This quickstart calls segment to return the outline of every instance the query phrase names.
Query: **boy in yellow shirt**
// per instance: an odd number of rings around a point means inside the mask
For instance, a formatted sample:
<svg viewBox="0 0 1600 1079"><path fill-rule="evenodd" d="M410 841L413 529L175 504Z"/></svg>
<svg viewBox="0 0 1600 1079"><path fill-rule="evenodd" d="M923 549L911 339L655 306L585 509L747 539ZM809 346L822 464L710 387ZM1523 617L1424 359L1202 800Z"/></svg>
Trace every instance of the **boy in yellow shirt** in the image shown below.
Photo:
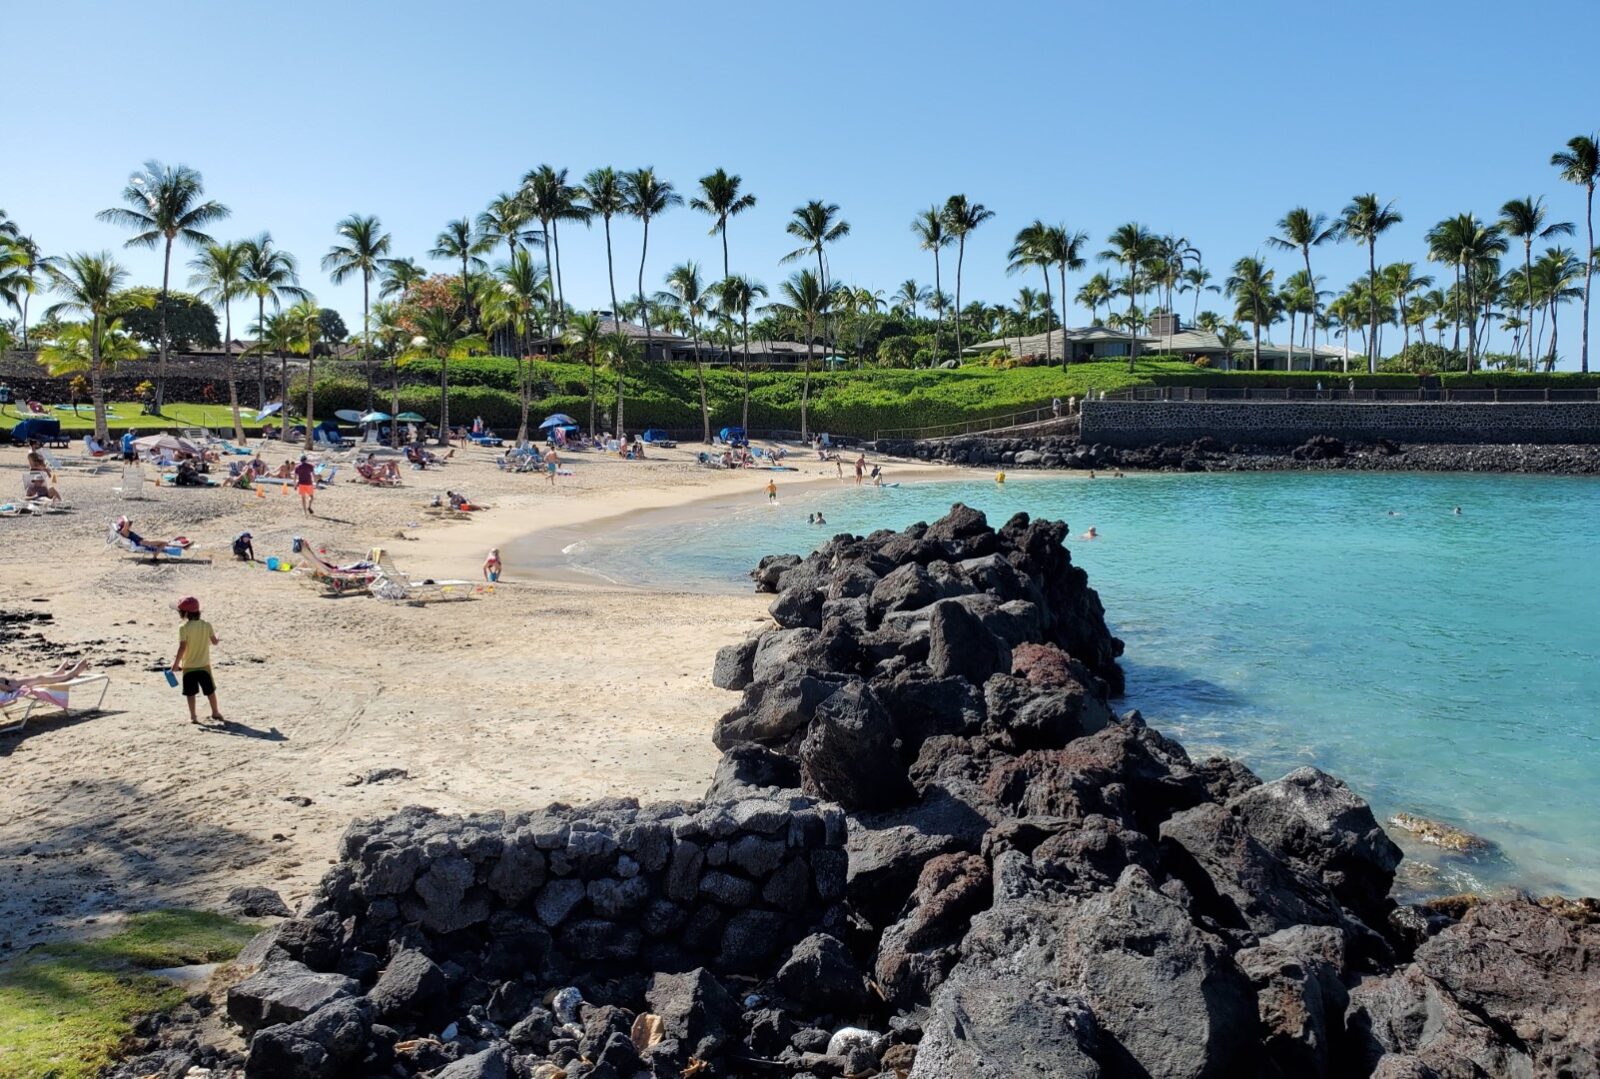
<svg viewBox="0 0 1600 1079"><path fill-rule="evenodd" d="M178 603L178 610L183 618L179 633L179 646L170 670L174 673L182 672L182 690L187 701L191 723L198 723L196 711L196 695L206 695L213 721L223 721L224 717L219 712L210 663L210 646L219 643L211 625L200 618L200 605L196 597L186 597Z"/></svg>

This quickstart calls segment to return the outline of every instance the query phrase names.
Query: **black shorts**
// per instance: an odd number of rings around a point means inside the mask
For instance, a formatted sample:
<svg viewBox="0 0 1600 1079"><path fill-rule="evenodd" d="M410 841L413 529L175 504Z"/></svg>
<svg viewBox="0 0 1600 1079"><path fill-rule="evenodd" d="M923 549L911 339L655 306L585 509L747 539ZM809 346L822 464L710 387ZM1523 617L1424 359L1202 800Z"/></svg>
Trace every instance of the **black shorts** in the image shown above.
<svg viewBox="0 0 1600 1079"><path fill-rule="evenodd" d="M215 693L215 685L210 668L182 671L182 692L185 697L193 697L197 695L211 695Z"/></svg>

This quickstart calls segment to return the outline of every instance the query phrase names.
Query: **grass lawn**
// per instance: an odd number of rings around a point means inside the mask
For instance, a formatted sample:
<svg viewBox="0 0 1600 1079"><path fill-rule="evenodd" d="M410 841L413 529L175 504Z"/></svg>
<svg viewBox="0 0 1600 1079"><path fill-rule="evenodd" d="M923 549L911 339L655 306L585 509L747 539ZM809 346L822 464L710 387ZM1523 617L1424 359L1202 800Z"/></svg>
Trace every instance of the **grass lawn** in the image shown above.
<svg viewBox="0 0 1600 1079"><path fill-rule="evenodd" d="M232 430L231 410L227 404L167 403L162 417L142 415L140 402L108 402L108 427L116 432L132 427L144 433L193 427L208 427L214 432L225 435ZM91 404L80 404L76 413L69 409L53 408L50 415L60 420L63 431L90 432L94 430L94 413ZM0 410L0 428L8 429L19 421L20 417L15 404ZM241 408L241 419L246 433L258 433L262 422L255 419L253 409Z"/></svg>
<svg viewBox="0 0 1600 1079"><path fill-rule="evenodd" d="M117 933L95 939L47 944L0 964L0 1079L75 1079L93 1076L130 1031L133 1017L176 1006L185 996L185 989L143 973L152 969L229 960L257 931L257 927L218 915L196 911L164 910L132 915Z"/></svg>

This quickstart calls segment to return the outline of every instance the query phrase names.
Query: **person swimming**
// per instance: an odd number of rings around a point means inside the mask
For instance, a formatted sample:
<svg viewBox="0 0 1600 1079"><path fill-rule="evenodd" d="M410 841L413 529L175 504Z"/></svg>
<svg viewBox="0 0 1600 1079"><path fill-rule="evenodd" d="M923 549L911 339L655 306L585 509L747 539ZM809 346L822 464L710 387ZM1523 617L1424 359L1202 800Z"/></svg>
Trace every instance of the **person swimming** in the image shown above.
<svg viewBox="0 0 1600 1079"><path fill-rule="evenodd" d="M1458 505L1453 508L1452 515L1458 516L1462 515L1462 508Z"/></svg>
<svg viewBox="0 0 1600 1079"><path fill-rule="evenodd" d="M1099 538L1097 530L1094 526L1090 526L1086 532L1082 534L1081 538L1088 540L1094 540Z"/></svg>
<svg viewBox="0 0 1600 1079"><path fill-rule="evenodd" d="M815 525L826 525L827 523L822 513L818 512L815 517Z"/></svg>
<svg viewBox="0 0 1600 1079"><path fill-rule="evenodd" d="M1003 485L1006 481L1006 473L1003 471L999 471L995 477L995 483Z"/></svg>

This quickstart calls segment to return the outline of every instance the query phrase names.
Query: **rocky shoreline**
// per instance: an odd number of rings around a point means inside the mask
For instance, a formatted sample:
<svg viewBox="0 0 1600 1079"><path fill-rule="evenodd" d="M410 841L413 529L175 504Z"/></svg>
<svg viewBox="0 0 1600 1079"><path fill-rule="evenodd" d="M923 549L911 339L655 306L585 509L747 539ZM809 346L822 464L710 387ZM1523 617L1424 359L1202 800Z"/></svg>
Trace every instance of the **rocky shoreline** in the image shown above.
<svg viewBox="0 0 1600 1079"><path fill-rule="evenodd" d="M1064 546L1065 525L1017 516L998 529L962 505L934 524L833 539L812 555L767 557L752 576L770 594L773 625L718 654L713 682L742 696L712 733L724 755L703 801L642 806L630 800L455 818L420 808L353 824L316 896L245 949L221 1005L202 995L146 1029L114 1077L205 1074L304 1079L356 1076L522 1079L898 1076L902 1078L1343 1075L1405 1077L1600 1073L1600 905L1503 899L1399 906L1390 896L1401 854L1358 794L1312 767L1266 783L1231 759L1196 760L1133 712L1117 714L1122 643L1108 631L1099 598ZM245 1041L233 1049L213 1036L223 1012Z"/></svg>
<svg viewBox="0 0 1600 1079"><path fill-rule="evenodd" d="M1160 443L1139 448L1120 448L1102 444L1085 444L1070 436L1015 439L973 436L931 441L880 440L872 444L877 451L912 460L972 466L1030 470L1105 469L1200 472L1306 471L1317 470L1458 472L1570 475L1600 475L1600 445L1570 444L1448 444L1348 443L1330 436L1314 436L1298 447L1226 445L1208 437L1181 444Z"/></svg>

